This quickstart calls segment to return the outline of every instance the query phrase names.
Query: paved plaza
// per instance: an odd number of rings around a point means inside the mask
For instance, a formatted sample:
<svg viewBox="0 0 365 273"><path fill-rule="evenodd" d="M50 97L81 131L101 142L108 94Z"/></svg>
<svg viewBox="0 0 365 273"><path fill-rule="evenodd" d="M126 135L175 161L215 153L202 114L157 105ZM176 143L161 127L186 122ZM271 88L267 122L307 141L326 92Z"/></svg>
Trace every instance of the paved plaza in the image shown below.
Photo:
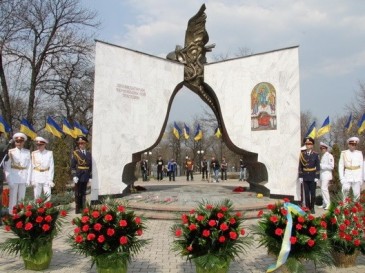
<svg viewBox="0 0 365 273"><path fill-rule="evenodd" d="M148 220L147 224L148 228L142 236L152 241L134 258L127 271L131 273L137 272L152 273L195 273L195 266L186 261L175 253L170 249L173 238L170 229L174 221L172 220ZM90 259L73 253L66 242L67 236L72 233L73 229L72 224L65 224L61 233L54 241L53 248L53 256L50 267L44 272L55 273L85 273L87 272L96 273L96 267L90 268L91 263ZM248 249L247 253L242 253L239 258L231 263L229 273L255 272L266 272L267 267L274 262L274 259L268 256L266 248L260 247L259 248L257 242ZM181 187L175 186L175 193L179 187L183 189L188 183L194 188L194 183L199 184L200 192L196 195L202 198L208 199L212 188L216 187L218 191L222 191L217 187L232 188L243 182L233 181L229 181L218 184L209 184L204 182L186 182L181 178L176 183L180 183ZM356 273L365 272L365 256L362 255L358 257L356 267L342 269L333 267L320 267L315 270L314 265L310 263L306 264L307 272L329 273L330 272ZM22 272L27 273L34 271L25 270L21 257L17 257L0 254L0 273ZM142 185L147 188L146 195L149 191L149 187L162 192L163 186L173 182L161 181L163 182L151 181L149 182L137 182L136 185ZM11 236L11 233L4 231L3 227L0 227L0 242ZM252 201L247 196L242 202L247 204L256 202L257 196L252 194ZM257 219L249 219L245 221L246 228L257 223ZM277 201L272 199L267 198L265 199L259 199L271 203ZM69 220L75 217L73 209L68 217ZM202 184L211 190L201 191ZM324 212L322 209L317 209L317 216ZM237 201L239 199L240 194L234 194ZM167 192L169 187L165 186ZM153 194L151 189L149 194ZM179 200L179 194L176 199ZM222 198L231 196L223 196Z"/></svg>

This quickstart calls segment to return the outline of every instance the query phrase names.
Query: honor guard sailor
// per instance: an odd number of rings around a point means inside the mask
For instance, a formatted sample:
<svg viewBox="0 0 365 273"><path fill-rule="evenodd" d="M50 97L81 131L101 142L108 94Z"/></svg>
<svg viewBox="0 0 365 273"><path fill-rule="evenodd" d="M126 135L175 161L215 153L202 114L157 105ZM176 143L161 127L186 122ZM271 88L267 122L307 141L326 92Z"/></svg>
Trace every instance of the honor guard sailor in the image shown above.
<svg viewBox="0 0 365 273"><path fill-rule="evenodd" d="M85 149L88 142L87 138L84 136L77 136L76 141L78 148L73 151L71 159L71 173L73 177L73 181L75 184L75 212L80 214L85 207L86 201L86 195L87 183L91 180L92 176L92 160L91 153Z"/></svg>
<svg viewBox="0 0 365 273"><path fill-rule="evenodd" d="M322 204L324 209L329 209L330 203L330 196L328 186L333 177L332 172L334 168L334 158L332 154L327 150L329 150L329 146L325 143L324 142L320 142L320 149L322 154L320 162L320 186L323 199L323 204Z"/></svg>
<svg viewBox="0 0 365 273"><path fill-rule="evenodd" d="M46 145L49 141L42 137L37 136L34 140L37 149L31 153L32 172L31 173L31 183L34 188L34 198L36 199L42 195L42 189L44 194L47 198L48 202L51 198L51 188L55 185L53 181L54 177L54 163L53 152L46 149Z"/></svg>
<svg viewBox="0 0 365 273"><path fill-rule="evenodd" d="M316 184L320 177L320 163L319 154L313 151L313 146L315 142L313 138L309 137L304 138L304 143L307 150L301 151L299 163L299 171L298 169L299 177L299 181L303 184L304 190L304 196L306 207L310 209L311 213L315 213L314 204L315 206L315 198Z"/></svg>
<svg viewBox="0 0 365 273"><path fill-rule="evenodd" d="M364 162L363 161L363 156L362 152L356 149L359 139L358 137L350 137L347 141L348 149L341 152L341 153L338 165L339 176L342 186L342 192L345 198L347 197L351 187L353 192L354 198L357 199L360 197L360 189L362 184L364 180L363 167Z"/></svg>
<svg viewBox="0 0 365 273"><path fill-rule="evenodd" d="M31 172L31 160L30 151L24 148L24 144L28 137L24 134L19 132L13 135L13 139L15 143L15 148L9 150L8 154L9 160L5 164L4 168L6 180L9 186L9 214L13 214L13 207L22 200L24 199L26 190L26 186L29 186L30 182Z"/></svg>

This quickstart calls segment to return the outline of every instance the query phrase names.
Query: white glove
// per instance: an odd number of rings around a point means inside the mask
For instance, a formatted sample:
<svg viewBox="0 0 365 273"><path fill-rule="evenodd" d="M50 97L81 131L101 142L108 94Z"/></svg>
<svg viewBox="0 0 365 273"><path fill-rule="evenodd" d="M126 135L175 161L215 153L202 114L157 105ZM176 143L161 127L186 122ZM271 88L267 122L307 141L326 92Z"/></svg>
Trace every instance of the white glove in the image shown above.
<svg viewBox="0 0 365 273"><path fill-rule="evenodd" d="M91 183L92 181L92 179L88 179L90 180L87 182Z"/></svg>
<svg viewBox="0 0 365 273"><path fill-rule="evenodd" d="M318 178L314 178L316 179L313 181L317 183L319 180Z"/></svg>
<svg viewBox="0 0 365 273"><path fill-rule="evenodd" d="M345 180L347 179L343 178L340 180L341 184L343 184L347 181Z"/></svg>
<svg viewBox="0 0 365 273"><path fill-rule="evenodd" d="M79 178L75 176L74 178L73 176L73 181L76 185L78 183L79 179Z"/></svg>
<svg viewBox="0 0 365 273"><path fill-rule="evenodd" d="M48 183L51 188L53 188L55 185L56 184L52 181L48 181L50 182Z"/></svg>
<svg viewBox="0 0 365 273"><path fill-rule="evenodd" d="M303 183L303 178L299 178L299 182L302 183Z"/></svg>

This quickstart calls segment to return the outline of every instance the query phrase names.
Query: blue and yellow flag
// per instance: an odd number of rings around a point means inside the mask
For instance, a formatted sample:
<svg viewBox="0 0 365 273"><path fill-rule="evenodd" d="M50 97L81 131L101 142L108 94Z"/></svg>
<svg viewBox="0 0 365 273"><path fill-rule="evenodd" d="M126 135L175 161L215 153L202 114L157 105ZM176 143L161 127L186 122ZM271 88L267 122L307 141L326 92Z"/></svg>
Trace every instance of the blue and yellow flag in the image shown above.
<svg viewBox="0 0 365 273"><path fill-rule="evenodd" d="M184 127L183 131L184 137L185 139L189 139L190 135L190 129L184 122Z"/></svg>
<svg viewBox="0 0 365 273"><path fill-rule="evenodd" d="M84 136L85 135L86 136L89 132L84 126L80 125L80 128Z"/></svg>
<svg viewBox="0 0 365 273"><path fill-rule="evenodd" d="M0 131L1 133L2 131L7 138L7 133L10 132L11 132L11 128L10 127L3 117L3 116L0 115Z"/></svg>
<svg viewBox="0 0 365 273"><path fill-rule="evenodd" d="M23 118L21 122L20 128L20 132L24 133L26 135L32 139L32 140L36 138L37 136L37 134L34 129L32 125L24 118Z"/></svg>
<svg viewBox="0 0 365 273"><path fill-rule="evenodd" d="M175 121L174 124L173 133L177 139L180 139L180 135L182 134L181 130L176 123Z"/></svg>
<svg viewBox="0 0 365 273"><path fill-rule="evenodd" d="M329 116L328 116L323 123L322 127L317 131L317 138L318 138L324 135L330 131L330 123Z"/></svg>
<svg viewBox="0 0 365 273"><path fill-rule="evenodd" d="M348 119L346 125L345 123L345 128L347 132L347 133L351 130L352 126L352 113L351 113Z"/></svg>
<svg viewBox="0 0 365 273"><path fill-rule="evenodd" d="M48 115L46 122L45 130L52 134L53 135L60 138L64 135L63 134L62 130L58 124L49 116Z"/></svg>
<svg viewBox="0 0 365 273"><path fill-rule="evenodd" d="M74 121L73 126L74 124L73 129L73 131L75 136L79 136L81 135L85 136L81 128L81 125L76 121Z"/></svg>
<svg viewBox="0 0 365 273"><path fill-rule="evenodd" d="M305 136L306 137L310 137L314 139L316 138L316 123L315 120L309 128Z"/></svg>
<svg viewBox="0 0 365 273"><path fill-rule="evenodd" d="M72 137L72 138L76 138L78 136L74 134L74 130L72 125L71 127L71 125L65 117L63 120L62 130L63 132L64 133Z"/></svg>
<svg viewBox="0 0 365 273"><path fill-rule="evenodd" d="M200 127L200 124L198 124L194 138L195 141L198 141L202 139L203 135L203 133Z"/></svg>
<svg viewBox="0 0 365 273"><path fill-rule="evenodd" d="M215 130L214 135L218 138L222 137L222 134L218 126Z"/></svg>
<svg viewBox="0 0 365 273"><path fill-rule="evenodd" d="M359 120L358 125L359 129L358 127L358 134L361 134L365 129L365 112L360 120Z"/></svg>

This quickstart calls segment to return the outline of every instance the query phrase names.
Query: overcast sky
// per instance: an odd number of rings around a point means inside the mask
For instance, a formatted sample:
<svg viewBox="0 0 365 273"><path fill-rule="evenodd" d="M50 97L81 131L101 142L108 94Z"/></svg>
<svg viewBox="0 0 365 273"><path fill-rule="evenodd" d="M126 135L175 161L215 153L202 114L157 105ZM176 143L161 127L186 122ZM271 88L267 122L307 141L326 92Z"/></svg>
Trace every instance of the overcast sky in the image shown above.
<svg viewBox="0 0 365 273"><path fill-rule="evenodd" d="M208 58L221 55L233 55L241 48L249 48L254 54L299 45L301 107L301 111L310 111L321 124L328 115L331 119L348 113L345 107L355 99L354 92L359 89L359 82L365 83L365 1L355 0L260 0L202 1L194 0L82 0L86 7L97 10L102 26L97 35L97 39L125 47L162 57L174 50L177 44L183 45L188 20L197 12L202 4L206 4L207 21L206 26L210 39L209 44L216 43L213 53L207 53ZM178 93L175 99L170 119L178 121L186 121L184 108L189 101L197 112L202 102L191 92L184 91Z"/></svg>

